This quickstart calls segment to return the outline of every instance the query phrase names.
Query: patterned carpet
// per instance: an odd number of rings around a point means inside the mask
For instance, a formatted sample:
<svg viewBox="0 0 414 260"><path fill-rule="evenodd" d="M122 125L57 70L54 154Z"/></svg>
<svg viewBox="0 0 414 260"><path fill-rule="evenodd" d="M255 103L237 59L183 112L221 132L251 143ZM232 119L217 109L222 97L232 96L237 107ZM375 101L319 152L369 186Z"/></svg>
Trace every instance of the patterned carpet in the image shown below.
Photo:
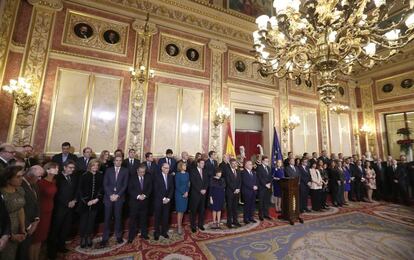
<svg viewBox="0 0 414 260"><path fill-rule="evenodd" d="M131 244L116 244L114 240L110 242L110 247L105 250L95 249L83 250L78 247L79 243L78 238L70 242L67 247L72 251L60 259L124 259L128 260L139 259L302 259L414 259L414 248L411 243L414 239L414 208L392 204L378 203L352 203L348 207L340 208L331 208L326 212L302 214L306 223L292 226L284 221L274 220L245 225L237 229L228 229L223 225L221 230L215 230L209 229L209 222L205 225L206 231L192 234L186 224L185 234L180 236L175 232L175 226L171 227L169 240L164 239L144 241L138 238ZM96 237L94 242L99 242L100 238ZM271 215L276 216L273 210Z"/></svg>

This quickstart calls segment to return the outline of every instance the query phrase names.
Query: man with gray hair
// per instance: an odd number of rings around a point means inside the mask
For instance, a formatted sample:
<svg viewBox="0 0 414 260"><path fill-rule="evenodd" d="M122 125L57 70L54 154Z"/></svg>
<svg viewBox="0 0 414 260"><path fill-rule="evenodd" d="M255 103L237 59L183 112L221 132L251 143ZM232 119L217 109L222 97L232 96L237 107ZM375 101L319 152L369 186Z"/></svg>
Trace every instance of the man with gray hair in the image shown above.
<svg viewBox="0 0 414 260"><path fill-rule="evenodd" d="M25 219L25 224L27 232L26 239L20 243L18 248L17 255L16 259L29 259L29 250L31 243L32 235L36 229L40 219L39 217L40 213L39 211L38 194L38 189L37 182L45 173L43 167L36 165L29 168L26 172L23 178L22 187L25 192L25 200L26 202L24 207Z"/></svg>
<svg viewBox="0 0 414 260"><path fill-rule="evenodd" d="M0 145L0 170L5 168L9 165L11 160L13 159L16 152L15 148L14 146L10 144L5 143Z"/></svg>

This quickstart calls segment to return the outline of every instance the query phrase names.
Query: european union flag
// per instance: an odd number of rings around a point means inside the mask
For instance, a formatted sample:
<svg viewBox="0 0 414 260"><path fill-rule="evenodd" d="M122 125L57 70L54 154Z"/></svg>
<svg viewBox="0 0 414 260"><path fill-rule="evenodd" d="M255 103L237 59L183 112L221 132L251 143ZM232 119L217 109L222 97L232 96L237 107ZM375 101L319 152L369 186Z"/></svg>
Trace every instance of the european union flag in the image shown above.
<svg viewBox="0 0 414 260"><path fill-rule="evenodd" d="M276 167L275 163L276 163L277 160L283 160L283 158L279 141L276 129L274 126L274 136L272 150L272 167Z"/></svg>

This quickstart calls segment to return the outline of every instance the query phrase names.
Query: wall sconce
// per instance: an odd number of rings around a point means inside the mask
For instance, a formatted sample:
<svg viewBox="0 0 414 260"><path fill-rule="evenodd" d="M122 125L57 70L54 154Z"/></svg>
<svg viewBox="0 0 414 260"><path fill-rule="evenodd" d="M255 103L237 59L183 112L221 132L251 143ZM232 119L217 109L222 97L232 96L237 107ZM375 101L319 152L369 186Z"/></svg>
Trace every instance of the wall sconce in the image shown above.
<svg viewBox="0 0 414 260"><path fill-rule="evenodd" d="M349 110L349 106L339 104L335 104L337 105L334 105L330 107L330 111L337 113L338 115L342 113L347 112Z"/></svg>
<svg viewBox="0 0 414 260"><path fill-rule="evenodd" d="M218 108L217 109L215 114L215 118L213 122L216 127L222 124L230 118L231 113L229 109L223 105L222 105Z"/></svg>
<svg viewBox="0 0 414 260"><path fill-rule="evenodd" d="M132 81L137 81L142 84L143 83L147 80L150 79L154 78L155 74L155 70L147 68L144 64L144 59L145 55L147 55L146 51L150 52L150 47L148 47L148 50L145 48L147 39L151 34L150 33L150 29L148 24L149 20L149 13L147 13L147 15L144 26L143 27L143 31L140 43L137 49L141 49L142 50L141 55L141 59L138 67L130 67L129 70ZM149 61L148 63L148 68L149 66Z"/></svg>
<svg viewBox="0 0 414 260"><path fill-rule="evenodd" d="M18 107L24 111L27 111L35 105L36 103L32 89L31 84L27 82L25 78L21 77L20 76L17 80L13 79L10 80L9 85L6 85L2 87L2 89L13 96L14 101Z"/></svg>
<svg viewBox="0 0 414 260"><path fill-rule="evenodd" d="M148 70L148 74L146 68L144 65L140 65L138 70L132 67L129 68L130 76L133 82L134 81L139 81L137 82L141 83L145 82L147 79L151 79L154 78L155 74L155 70L151 69Z"/></svg>
<svg viewBox="0 0 414 260"><path fill-rule="evenodd" d="M293 130L294 129L300 125L300 118L296 115L291 115L288 120L288 121L285 120L282 128L284 133L285 133L289 130Z"/></svg>
<svg viewBox="0 0 414 260"><path fill-rule="evenodd" d="M364 125L359 129L359 134L363 135L367 135L367 136L372 134L372 131L371 127L366 124L362 124Z"/></svg>

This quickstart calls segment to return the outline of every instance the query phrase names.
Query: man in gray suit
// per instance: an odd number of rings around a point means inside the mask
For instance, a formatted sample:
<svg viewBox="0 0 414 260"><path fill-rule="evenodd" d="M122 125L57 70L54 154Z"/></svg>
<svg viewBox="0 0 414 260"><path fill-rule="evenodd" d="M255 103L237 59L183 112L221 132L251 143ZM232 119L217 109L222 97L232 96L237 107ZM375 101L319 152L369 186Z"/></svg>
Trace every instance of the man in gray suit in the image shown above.
<svg viewBox="0 0 414 260"><path fill-rule="evenodd" d="M290 158L289 160L289 164L285 167L285 175L288 177L298 177L300 176L300 172L298 168L295 165L295 160L294 158Z"/></svg>
<svg viewBox="0 0 414 260"><path fill-rule="evenodd" d="M37 181L44 175L44 170L40 165L36 165L29 168L25 174L23 178L22 187L25 192L25 200L26 202L24 207L25 219L25 225L27 230L28 236L27 234L26 239L19 244L16 259L20 259L22 260L29 259L29 248L31 244L32 236L33 233L36 229L39 222L39 215L38 190Z"/></svg>
<svg viewBox="0 0 414 260"><path fill-rule="evenodd" d="M103 184L105 193L104 198L105 217L104 218L104 231L101 243L101 248L106 247L109 238L110 228L110 224L112 216L114 214L115 224L115 233L117 241L119 244L123 243L122 232L122 212L123 204L125 200L125 195L127 188L128 184L129 172L127 168L121 167L123 160L121 156L116 156L114 160L114 167L107 168L105 172Z"/></svg>

